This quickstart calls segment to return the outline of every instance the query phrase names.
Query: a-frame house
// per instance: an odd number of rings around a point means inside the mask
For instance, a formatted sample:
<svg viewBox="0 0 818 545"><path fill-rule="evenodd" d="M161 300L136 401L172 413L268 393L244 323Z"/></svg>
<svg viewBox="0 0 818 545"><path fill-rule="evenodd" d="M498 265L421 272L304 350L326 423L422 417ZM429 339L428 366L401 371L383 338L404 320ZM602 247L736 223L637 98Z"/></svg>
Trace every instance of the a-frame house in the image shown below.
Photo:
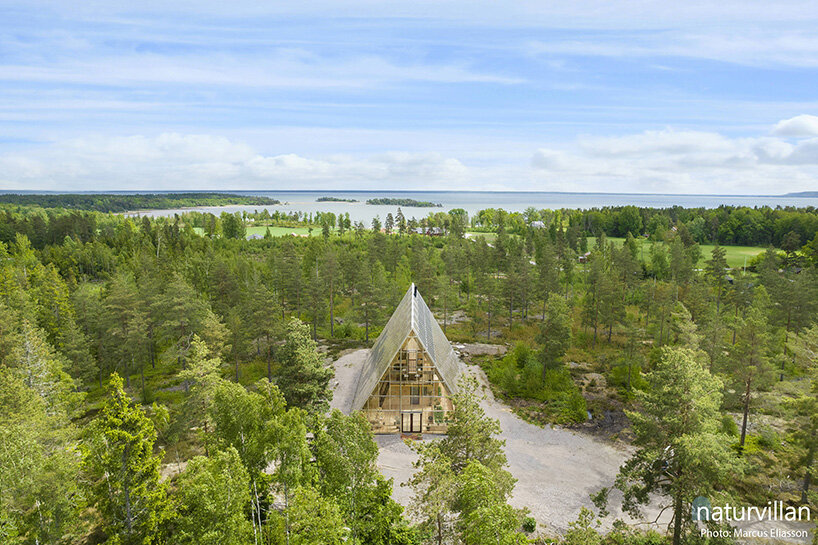
<svg viewBox="0 0 818 545"><path fill-rule="evenodd" d="M456 391L459 372L459 361L450 344L416 287L412 284L376 341L367 360L361 370L353 403L353 410L361 410L369 420L375 433L446 433L449 414L452 409L451 394Z"/></svg>

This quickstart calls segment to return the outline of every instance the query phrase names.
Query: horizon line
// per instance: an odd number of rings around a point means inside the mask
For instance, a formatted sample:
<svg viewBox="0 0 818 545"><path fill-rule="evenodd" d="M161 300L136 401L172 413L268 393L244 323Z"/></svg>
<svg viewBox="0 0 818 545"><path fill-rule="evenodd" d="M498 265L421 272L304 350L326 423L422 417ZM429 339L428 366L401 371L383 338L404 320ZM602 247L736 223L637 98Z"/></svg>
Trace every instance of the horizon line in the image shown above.
<svg viewBox="0 0 818 545"><path fill-rule="evenodd" d="M68 194L159 194L182 193L211 193L228 194L257 192L280 193L485 193L490 194L503 193L536 194L589 195L648 196L710 197L755 197L778 198L791 197L814 198L818 197L818 190L810 190L793 192L781 194L722 194L700 193L663 193L641 192L592 192L570 191L534 190L439 190L404 189L385 190L375 189L308 189L304 190L294 189L233 189L229 190L209 189L136 189L110 190L67 190L31 189L24 190L0 189L0 194L51 194L55 195ZM804 195L814 193L815 197Z"/></svg>

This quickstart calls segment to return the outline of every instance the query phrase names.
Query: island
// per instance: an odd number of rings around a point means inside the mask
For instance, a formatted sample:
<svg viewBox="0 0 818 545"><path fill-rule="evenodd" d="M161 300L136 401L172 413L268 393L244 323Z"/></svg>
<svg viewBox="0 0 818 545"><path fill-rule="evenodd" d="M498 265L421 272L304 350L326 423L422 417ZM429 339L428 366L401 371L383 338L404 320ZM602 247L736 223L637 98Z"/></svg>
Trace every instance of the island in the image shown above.
<svg viewBox="0 0 818 545"><path fill-rule="evenodd" d="M316 198L316 202L343 202L352 203L359 202L358 200L349 198L332 197L328 196Z"/></svg>
<svg viewBox="0 0 818 545"><path fill-rule="evenodd" d="M788 193L783 196L787 197L791 197L810 198L814 198L818 197L818 191L804 191L800 192L796 192Z"/></svg>
<svg viewBox="0 0 818 545"><path fill-rule="evenodd" d="M206 206L247 205L267 206L280 204L280 201L268 197L239 195L227 193L191 192L187 193L121 194L90 193L86 194L16 194L12 193L0 194L0 204L39 206L43 208L62 208L116 213L139 210L184 208Z"/></svg>
<svg viewBox="0 0 818 545"><path fill-rule="evenodd" d="M435 203L427 201L419 201L407 198L375 198L366 200L366 204L373 205L387 205L407 207L443 207L443 205L439 203Z"/></svg>

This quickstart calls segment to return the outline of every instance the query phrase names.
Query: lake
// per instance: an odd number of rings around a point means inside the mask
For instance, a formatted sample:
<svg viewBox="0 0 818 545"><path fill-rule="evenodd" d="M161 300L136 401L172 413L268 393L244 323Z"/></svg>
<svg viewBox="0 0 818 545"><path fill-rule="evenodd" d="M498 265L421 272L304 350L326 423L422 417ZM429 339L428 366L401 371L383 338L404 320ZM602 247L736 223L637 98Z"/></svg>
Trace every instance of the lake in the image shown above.
<svg viewBox="0 0 818 545"><path fill-rule="evenodd" d="M398 206L369 205L365 204L366 199L382 197L406 198L443 204L443 208L413 207L401 207L405 216L420 218L434 212L463 208L471 215L482 209L491 208L502 208L508 211L522 211L529 207L556 209L562 208L583 209L596 207L629 205L664 208L673 206L714 208L723 205L750 206L818 206L818 197L687 195L591 193L539 192L511 192L417 191L228 191L237 194L269 197L279 200L282 204L268 207L248 206L200 207L195 210L214 213L261 210L266 207L271 213L277 210L286 212L299 211L309 213L320 212L349 213L352 221L363 221L367 226L376 215L383 220L388 213L395 213ZM131 213L152 216L171 216L189 209L169 209L144 211ZM321 196L358 200L356 203L338 202L315 202Z"/></svg>

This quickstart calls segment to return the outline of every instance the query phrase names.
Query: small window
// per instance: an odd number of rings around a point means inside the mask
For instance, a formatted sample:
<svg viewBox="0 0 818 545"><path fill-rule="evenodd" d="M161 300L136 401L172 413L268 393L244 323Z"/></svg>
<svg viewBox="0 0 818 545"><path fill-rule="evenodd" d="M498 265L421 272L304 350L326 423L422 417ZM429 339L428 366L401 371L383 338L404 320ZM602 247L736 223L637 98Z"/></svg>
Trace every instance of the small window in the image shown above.
<svg viewBox="0 0 818 545"><path fill-rule="evenodd" d="M420 405L420 386L410 386L410 403L413 405Z"/></svg>

